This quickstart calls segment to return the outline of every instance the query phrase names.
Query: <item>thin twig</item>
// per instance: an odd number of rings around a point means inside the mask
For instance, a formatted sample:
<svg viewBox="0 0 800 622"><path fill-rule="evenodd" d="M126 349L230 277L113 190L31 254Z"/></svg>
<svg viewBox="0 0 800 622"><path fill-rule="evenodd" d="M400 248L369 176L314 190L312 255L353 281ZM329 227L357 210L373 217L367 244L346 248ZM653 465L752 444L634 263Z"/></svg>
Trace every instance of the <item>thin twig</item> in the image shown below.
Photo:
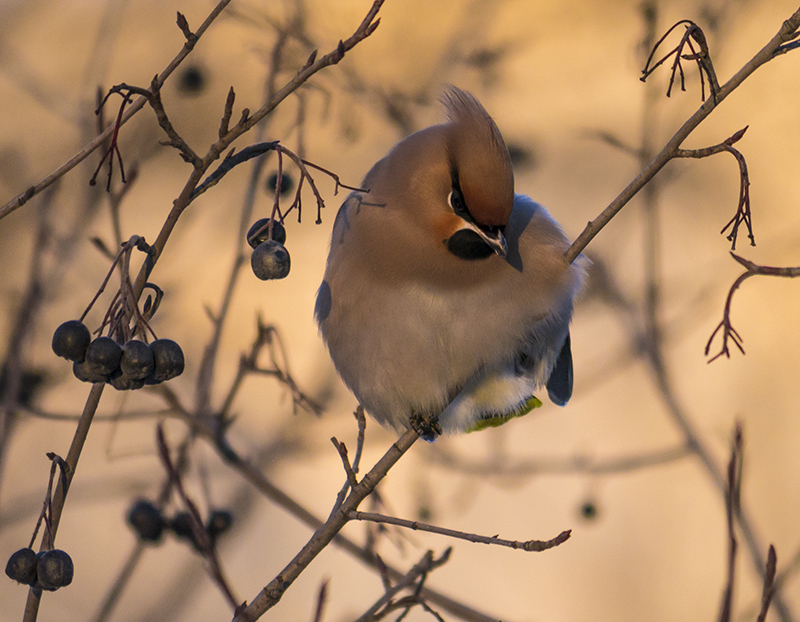
<svg viewBox="0 0 800 622"><path fill-rule="evenodd" d="M731 251L735 250L739 227L744 223L747 228L751 246L756 246L752 225L751 208L749 189L750 183L747 165L743 154L732 146L742 138L749 126L746 126L720 144L705 148L689 150L681 149L676 150L675 157L686 158L704 158L722 152L729 152L736 158L740 171L740 190L737 210L734 216L722 229L719 233L724 234L730 227L731 231L726 238L732 243Z"/></svg>
<svg viewBox="0 0 800 622"><path fill-rule="evenodd" d="M769 609L770 604L776 588L775 581L777 562L777 556L774 546L770 545L768 552L762 593L761 606L756 622L764 622Z"/></svg>
<svg viewBox="0 0 800 622"><path fill-rule="evenodd" d="M428 550L419 562L414 566L393 586L389 586L382 597L375 602L366 612L353 622L371 622L382 618L384 613L389 613L388 607L396 595L412 586L421 577L425 576L433 570L448 562L453 549L449 546L440 557L435 559L432 551ZM383 608L387 608L384 612L380 612Z"/></svg>
<svg viewBox="0 0 800 622"><path fill-rule="evenodd" d="M726 518L728 542L727 578L723 595L719 618L719 622L730 622L731 618L735 575L735 566L737 549L738 545L735 532L735 516L739 513L743 452L742 447L743 443L741 426L737 424L735 429L727 471L727 488L725 497L726 507Z"/></svg>
<svg viewBox="0 0 800 622"><path fill-rule="evenodd" d="M365 520L380 523L396 525L414 530L424 531L477 543L501 545L514 549L519 549L530 552L541 552L559 545L568 540L571 534L571 530L565 530L556 537L546 541L537 540L521 541L515 541L502 539L496 536L491 537L468 533L409 520L372 513L357 511L350 511L349 518L353 520Z"/></svg>
<svg viewBox="0 0 800 622"><path fill-rule="evenodd" d="M792 278L800 277L800 267L774 267L758 265L731 252L731 256L739 263L746 268L746 272L742 273L734 282L730 288L726 300L722 320L712 333L706 345L704 353L708 356L713 342L717 334L722 330L722 344L719 352L707 361L710 363L724 355L726 358L730 358L729 341L733 343L743 355L745 353L742 343L742 338L732 325L731 316L731 307L734 293L748 278L759 275Z"/></svg>
<svg viewBox="0 0 800 622"><path fill-rule="evenodd" d="M50 524L51 537L55 538L69 487L75 475L79 458L105 385L104 383L96 383L92 387L72 440L66 460L67 470L64 477L59 479L51 501ZM29 592L23 622L36 622L42 590L31 588Z"/></svg>
<svg viewBox="0 0 800 622"><path fill-rule="evenodd" d="M202 520L196 506L187 495L183 486L181 474L172 461L161 423L157 427L157 444L160 458L167 472L169 479L175 487L192 518L191 524L194 540L197 544L200 551L209 563L212 577L228 600L234 611L234 615L240 611L242 603L234 594L224 574L215 547L203 526Z"/></svg>
<svg viewBox="0 0 800 622"><path fill-rule="evenodd" d="M31 198L49 186L78 165L109 138L114 131L116 125L111 125L103 132L97 136L79 152L63 165L40 182L32 186L0 208L0 220L23 205ZM195 31L193 40L187 41L176 56L158 76L159 85L162 85L192 50L197 41L206 31L230 2L232 0L220 0L219 2L199 28ZM123 125L142 109L147 101L145 97L140 97L129 106L127 111L121 118L120 125Z"/></svg>

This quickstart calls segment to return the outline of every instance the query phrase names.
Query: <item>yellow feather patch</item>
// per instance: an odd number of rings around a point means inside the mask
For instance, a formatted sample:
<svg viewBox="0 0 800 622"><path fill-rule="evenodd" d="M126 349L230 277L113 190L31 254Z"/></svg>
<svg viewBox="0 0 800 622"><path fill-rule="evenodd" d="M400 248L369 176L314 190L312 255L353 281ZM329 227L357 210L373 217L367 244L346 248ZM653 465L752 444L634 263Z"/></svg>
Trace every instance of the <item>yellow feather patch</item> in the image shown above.
<svg viewBox="0 0 800 622"><path fill-rule="evenodd" d="M499 427L512 419L526 415L531 411L542 406L542 401L534 396L532 396L521 403L518 408L508 413L500 414L478 420L474 425L466 430L467 433L479 431L489 428Z"/></svg>

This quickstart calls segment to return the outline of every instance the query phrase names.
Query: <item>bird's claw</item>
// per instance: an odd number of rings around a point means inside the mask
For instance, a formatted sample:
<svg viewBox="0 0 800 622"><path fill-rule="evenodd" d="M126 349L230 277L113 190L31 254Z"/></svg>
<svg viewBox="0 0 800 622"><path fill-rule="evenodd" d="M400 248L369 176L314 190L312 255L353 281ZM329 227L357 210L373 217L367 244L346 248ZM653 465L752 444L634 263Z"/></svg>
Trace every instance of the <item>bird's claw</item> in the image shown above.
<svg viewBox="0 0 800 622"><path fill-rule="evenodd" d="M436 438L442 434L442 428L438 421L438 417L434 417L430 419L424 415L414 412L410 418L410 425L420 436L424 440L428 442L434 442Z"/></svg>

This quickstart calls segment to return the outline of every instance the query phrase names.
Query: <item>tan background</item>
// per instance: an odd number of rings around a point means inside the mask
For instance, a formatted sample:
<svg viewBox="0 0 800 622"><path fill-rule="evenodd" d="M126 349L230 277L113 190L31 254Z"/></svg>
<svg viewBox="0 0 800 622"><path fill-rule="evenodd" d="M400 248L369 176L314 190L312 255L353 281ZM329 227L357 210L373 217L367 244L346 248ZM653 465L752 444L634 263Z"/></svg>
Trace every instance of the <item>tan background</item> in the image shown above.
<svg viewBox="0 0 800 622"><path fill-rule="evenodd" d="M558 465L642 455L681 444L682 437L634 341L642 323L644 235L641 202L635 199L590 246L635 308L628 316L589 291L577 309L573 330L576 383L574 398L564 410L548 405L538 414L491 432L415 446L380 488L391 512L468 531L514 539L549 538L570 527L574 537L559 549L536 555L407 532L380 543L383 557L408 568L429 548L455 547L452 561L429 578L429 584L504 621L715 620L725 579L726 541L723 500L696 458L606 475L542 470L522 476L487 475L442 465L443 455L505 468L539 460ZM532 154L517 176L517 189L544 203L573 238L638 173L635 160L592 135L599 130L638 145L647 86L640 83L642 24L638 1L495 2L388 0L375 35L313 81L321 88L307 92L307 157L354 185L404 132L387 118L376 92L423 95L406 109L410 130L437 121L439 85L450 81L478 95L509 141ZM800 416L800 282L754 277L735 296L733 314L748 354L707 364L702 349L720 318L727 289L741 271L719 231L735 210L739 183L733 158L723 154L709 160L673 162L659 177L661 320L674 395L720 465L724 465L734 421L743 422L746 444L743 500L763 547L775 543L781 571L794 563L783 597L800 620ZM5 1L0 6L0 197L3 203L59 166L87 141L95 88L125 82L146 86L183 45L174 14L180 9L195 29L214 3L137 0ZM319 399L331 398L324 418L292 413L288 395L268 379L249 379L236 403L231 442L247 456L279 438L286 440L264 463L270 477L317 514L326 516L344 477L330 437L355 445L354 399L339 382L313 323L312 313L336 206L332 183L321 175L317 180L329 206L315 227L313 199L308 194L302 223L287 224L293 272L283 283L261 283L245 270L237 290L215 378L216 406L254 334L256 312L280 327L299 386ZM91 620L134 542L123 517L135 496L154 496L164 475L154 452L154 419L93 426L56 541L77 564L74 585L44 598L39 620ZM716 144L747 124L751 128L738 146L749 162L757 248L740 239L739 253L769 265L800 265L798 200L800 60L796 51L772 62L744 84L687 142L687 148ZM172 387L190 403L202 348L211 331L203 306L217 308L238 241L236 230L248 167L239 168L188 210L152 277L167 293L154 328L184 346L188 371ZM263 24L291 13L291 3L234 2L238 14L217 21L188 60L207 71L208 86L198 97L182 97L173 82L164 87L164 100L175 126L199 152L215 138L226 90L233 84L240 107L258 108L273 31ZM186 484L200 500L205 469L214 505L232 508L237 522L219 546L223 563L239 597L249 600L289 561L311 532L257 494L200 442ZM112 240L107 207L103 204L81 224L81 241L69 259L47 256L48 267L61 271L25 348L31 363L51 374L37 404L50 412L78 414L88 392L48 350L52 331L60 322L80 315L109 266L87 240L93 235ZM228 606L188 547L169 539L145 555L112 620L228 620ZM46 488L48 450L65 456L75 424L23 418L14 433L0 476L0 559L27 544ZM709 11L719 17L716 29L706 29L720 80L726 80L772 36L797 7L786 0L763 2L670 2L660 9L658 32L684 17L708 26ZM141 162L140 176L123 204L123 232L153 239L190 169L173 151L158 146L159 130L147 109L122 131L125 163ZM333 547L322 554L265 620L311 620L320 581L330 578L326 621L353 620L381 595L381 580ZM0 343L6 344L32 257L35 200L0 222ZM323 53L352 32L370 5L364 0L332 3L307 1L307 29ZM687 91L665 99L666 70L650 78L657 97L650 143L660 146L700 103L696 68L687 65ZM92 159L64 180L51 212L57 230L68 230L86 202L85 185L97 161ZM740 547L735 612L754 620L760 585L744 545ZM0 579L0 621L20 620L27 590ZM288 99L266 134L296 149L298 135L291 130L298 100ZM105 392L100 410L107 414L159 404L152 397ZM371 424L364 464L372 464L390 444L393 435ZM481 70L464 59L481 50L503 51L500 61ZM595 520L582 519L579 508L589 500L599 509ZM298 46L286 78L309 53ZM183 424L169 421L170 438L182 436ZM271 199L263 193L255 210L265 215ZM364 527L352 524L346 531L360 541ZM417 610L407 620L431 619Z"/></svg>

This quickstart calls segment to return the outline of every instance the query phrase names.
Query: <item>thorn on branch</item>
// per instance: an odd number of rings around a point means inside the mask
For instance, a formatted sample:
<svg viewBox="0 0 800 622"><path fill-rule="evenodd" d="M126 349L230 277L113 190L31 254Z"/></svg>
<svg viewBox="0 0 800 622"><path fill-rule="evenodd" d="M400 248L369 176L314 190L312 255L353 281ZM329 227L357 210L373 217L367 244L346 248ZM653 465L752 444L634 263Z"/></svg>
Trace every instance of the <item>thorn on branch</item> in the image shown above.
<svg viewBox="0 0 800 622"><path fill-rule="evenodd" d="M682 64L682 60L695 61L698 65L701 87L701 100L706 101L705 88L705 76L707 76L711 95L715 104L719 86L716 74L711 59L705 35L700 27L690 20L681 20L672 26L655 44L647 60L640 79L643 82L661 65L674 56L667 93L669 98L676 79L676 74L680 79L680 87L682 91L686 91L685 82L685 72ZM669 35L680 25L684 25L686 29L678 45L652 64L656 52ZM685 53L688 47L689 53Z"/></svg>

